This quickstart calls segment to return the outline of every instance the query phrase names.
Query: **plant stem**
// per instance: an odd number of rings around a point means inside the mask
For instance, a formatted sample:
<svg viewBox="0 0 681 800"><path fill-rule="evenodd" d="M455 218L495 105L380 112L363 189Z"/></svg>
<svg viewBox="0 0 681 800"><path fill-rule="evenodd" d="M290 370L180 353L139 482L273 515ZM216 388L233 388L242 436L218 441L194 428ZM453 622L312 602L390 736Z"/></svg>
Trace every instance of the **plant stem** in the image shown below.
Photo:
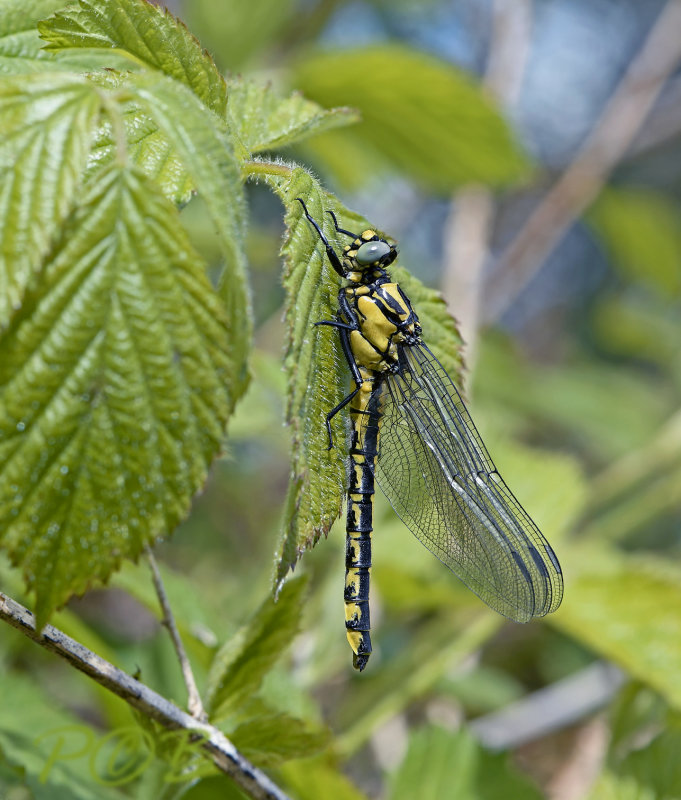
<svg viewBox="0 0 681 800"><path fill-rule="evenodd" d="M0 591L0 619L5 621L42 647L64 659L108 690L120 697L131 706L169 730L184 731L198 735L197 744L210 755L216 767L230 776L247 795L255 800L289 800L288 796L263 773L246 759L241 754L220 730L209 724L197 720L151 689L133 678L51 625L46 625L41 632L36 631L33 613Z"/></svg>
<svg viewBox="0 0 681 800"><path fill-rule="evenodd" d="M267 177L271 176L290 177L292 171L291 167L283 163L254 160L249 160L242 163L242 172L248 177Z"/></svg>
<svg viewBox="0 0 681 800"><path fill-rule="evenodd" d="M445 258L445 271L443 279L443 294L456 313L462 337L466 346L467 379L472 375L477 352L477 340L484 287L485 267L490 258L492 232L497 212L495 198L490 188L483 185L470 185L461 188L453 197L444 234ZM484 87L494 95L502 108L509 109L516 105L530 50L533 11L532 0L493 0L491 40L484 79Z"/></svg>
<svg viewBox="0 0 681 800"><path fill-rule="evenodd" d="M657 17L641 49L630 65L620 83L606 105L604 111L575 158L541 200L499 259L498 277L490 284L481 321L489 324L499 318L538 271L573 223L597 196L616 165L622 160L641 128L670 75L674 73L681 59L681 0L669 0Z"/></svg>
<svg viewBox="0 0 681 800"><path fill-rule="evenodd" d="M159 569L152 551L149 545L145 545L145 551L151 569L153 582L163 613L162 623L169 631L177 655L188 694L188 708L191 715L199 720L206 722L207 718L187 654L180 636L168 599Z"/></svg>

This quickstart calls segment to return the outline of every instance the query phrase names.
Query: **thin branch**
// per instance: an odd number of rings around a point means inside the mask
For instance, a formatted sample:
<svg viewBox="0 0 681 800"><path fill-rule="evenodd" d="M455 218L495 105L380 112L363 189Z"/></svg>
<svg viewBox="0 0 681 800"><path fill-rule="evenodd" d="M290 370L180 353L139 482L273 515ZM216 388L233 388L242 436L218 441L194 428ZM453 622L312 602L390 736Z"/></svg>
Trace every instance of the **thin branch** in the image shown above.
<svg viewBox="0 0 681 800"><path fill-rule="evenodd" d="M605 714L599 714L583 722L574 733L565 760L557 768L545 787L548 796L553 800L581 800L586 797L593 796L593 788L604 768L612 737L610 728Z"/></svg>
<svg viewBox="0 0 681 800"><path fill-rule="evenodd" d="M444 233L445 267L443 282L443 294L455 310L463 339L467 346L466 359L470 368L475 359L476 339L478 329L484 266L490 255L489 244L495 212L495 201L492 193L485 186L469 186L460 190L452 200L451 209ZM489 52L484 84L503 106L510 107L516 100L522 83L529 48L532 23L532 0L495 0L492 21L492 39Z"/></svg>
<svg viewBox="0 0 681 800"><path fill-rule="evenodd" d="M517 102L525 72L527 60L530 50L533 15L533 0L494 0L492 22L492 40L490 45L484 79L484 84L498 99L503 106L510 107Z"/></svg>
<svg viewBox="0 0 681 800"><path fill-rule="evenodd" d="M641 49L608 102L601 116L574 160L544 197L499 260L498 276L486 298L483 321L492 322L505 311L540 268L575 220L597 196L613 169L626 153L641 128L666 81L681 59L681 0L669 0L652 27Z"/></svg>
<svg viewBox="0 0 681 800"><path fill-rule="evenodd" d="M463 187L452 200L444 231L445 266L442 285L443 295L455 314L463 340L466 345L466 360L469 371L475 359L476 341L478 327L483 268L489 256L489 238L495 210L494 198L486 187L479 185Z"/></svg>
<svg viewBox="0 0 681 800"><path fill-rule="evenodd" d="M197 734L202 738L201 747L209 754L217 768L229 775L242 790L255 800L289 800L288 796L263 773L242 756L220 730L209 724L197 720L151 689L133 678L51 625L46 625L42 632L37 632L33 614L27 609L0 592L0 618L21 632L40 646L64 659L108 690L120 697L131 706L169 730L181 730Z"/></svg>
<svg viewBox="0 0 681 800"><path fill-rule="evenodd" d="M206 722L207 718L189 660L178 630L168 599L160 572L151 548L146 544L145 551L151 569L153 582L163 613L162 623L168 630L177 654L188 695L188 708L191 715L196 719Z"/></svg>
<svg viewBox="0 0 681 800"><path fill-rule="evenodd" d="M476 719L470 723L471 731L485 747L494 750L514 748L571 725L604 706L609 702L626 680L625 674L615 665L604 661L597 661L577 672L529 695L497 711Z"/></svg>
<svg viewBox="0 0 681 800"><path fill-rule="evenodd" d="M681 77L677 77L668 81L662 94L648 118L646 126L641 130L632 143L628 153L628 158L636 157L665 144L681 135Z"/></svg>

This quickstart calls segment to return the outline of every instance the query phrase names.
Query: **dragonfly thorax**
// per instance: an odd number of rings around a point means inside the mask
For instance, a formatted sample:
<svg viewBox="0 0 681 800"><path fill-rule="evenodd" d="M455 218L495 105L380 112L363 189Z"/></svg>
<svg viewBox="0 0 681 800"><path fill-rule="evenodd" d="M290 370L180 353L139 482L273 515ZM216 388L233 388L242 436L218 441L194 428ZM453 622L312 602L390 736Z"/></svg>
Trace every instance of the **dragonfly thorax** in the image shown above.
<svg viewBox="0 0 681 800"><path fill-rule="evenodd" d="M381 280L370 284L347 287L341 291L343 298L339 304L347 310L346 316L357 326L350 334L349 340L352 353L358 365L375 372L393 371L398 361L398 345L405 343L411 344L420 340L421 330L418 319L406 297L397 283Z"/></svg>

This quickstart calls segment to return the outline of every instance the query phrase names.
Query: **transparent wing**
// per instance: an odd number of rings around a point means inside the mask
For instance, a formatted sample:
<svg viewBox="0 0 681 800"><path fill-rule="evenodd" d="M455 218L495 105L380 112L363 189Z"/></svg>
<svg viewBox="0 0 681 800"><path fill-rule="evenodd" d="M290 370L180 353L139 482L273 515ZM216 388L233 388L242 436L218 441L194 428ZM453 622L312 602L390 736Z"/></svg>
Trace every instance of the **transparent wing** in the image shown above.
<svg viewBox="0 0 681 800"><path fill-rule="evenodd" d="M378 483L399 516L417 538L489 606L513 620L524 622L555 610L561 602L563 590L562 571L553 550L499 475L454 384L432 353L423 344L401 347L399 371L382 379L372 397L369 410L380 412L379 444L375 472ZM364 425L374 425L372 415L364 415Z"/></svg>

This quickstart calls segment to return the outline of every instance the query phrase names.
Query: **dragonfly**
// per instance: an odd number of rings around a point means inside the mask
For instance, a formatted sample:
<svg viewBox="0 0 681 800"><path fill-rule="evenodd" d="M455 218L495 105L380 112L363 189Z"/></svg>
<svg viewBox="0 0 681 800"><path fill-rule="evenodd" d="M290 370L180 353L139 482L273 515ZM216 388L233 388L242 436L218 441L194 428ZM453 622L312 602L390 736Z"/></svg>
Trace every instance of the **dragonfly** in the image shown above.
<svg viewBox="0 0 681 800"><path fill-rule="evenodd" d="M421 325L408 297L387 271L398 255L396 246L369 229L357 234L340 227L333 211L329 211L337 233L350 239L339 256L301 198L297 198L307 219L320 238L331 266L346 283L339 291L336 318L315 323L336 328L355 388L325 417L330 450L333 446L331 420L348 405L351 429L348 466L346 537L345 618L346 634L353 653L353 667L362 672L372 652L369 598L374 494L376 481L398 515L419 541L490 607L511 620L524 623L557 610L563 595L562 569L552 548L500 476L453 381L423 340Z"/></svg>

